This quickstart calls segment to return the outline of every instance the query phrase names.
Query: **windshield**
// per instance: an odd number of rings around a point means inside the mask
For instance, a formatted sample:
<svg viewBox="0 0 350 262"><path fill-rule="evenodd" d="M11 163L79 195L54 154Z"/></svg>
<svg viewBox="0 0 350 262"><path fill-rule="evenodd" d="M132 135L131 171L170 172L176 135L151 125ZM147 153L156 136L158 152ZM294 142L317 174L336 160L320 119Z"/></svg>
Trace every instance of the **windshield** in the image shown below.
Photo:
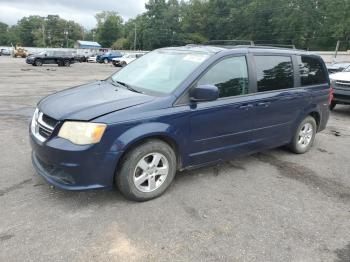
<svg viewBox="0 0 350 262"><path fill-rule="evenodd" d="M350 72L350 66L349 66L343 71L346 72Z"/></svg>
<svg viewBox="0 0 350 262"><path fill-rule="evenodd" d="M112 81L125 83L125 84L145 93L149 92L163 94L168 94L175 90L194 70L210 56L210 53L187 51L171 50L160 49L151 52L137 59L111 77Z"/></svg>

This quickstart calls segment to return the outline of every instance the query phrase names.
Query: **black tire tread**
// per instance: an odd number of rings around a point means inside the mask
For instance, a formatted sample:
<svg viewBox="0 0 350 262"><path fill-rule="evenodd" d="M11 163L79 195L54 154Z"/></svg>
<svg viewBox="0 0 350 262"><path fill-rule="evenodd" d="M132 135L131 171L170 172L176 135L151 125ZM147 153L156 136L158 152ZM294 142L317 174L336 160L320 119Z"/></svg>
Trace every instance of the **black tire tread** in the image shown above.
<svg viewBox="0 0 350 262"><path fill-rule="evenodd" d="M175 175L176 171L176 156L174 150L166 143L160 140L156 139L150 139L137 146L126 153L121 162L120 168L116 171L115 178L115 182L117 187L123 196L130 200L137 201L141 202L153 199L162 195L171 183ZM168 176L166 180L160 188L152 192L148 193L144 193L137 190L133 184L132 177L133 168L141 157L151 152L157 152L157 151L163 154L168 158L169 164L169 172Z"/></svg>

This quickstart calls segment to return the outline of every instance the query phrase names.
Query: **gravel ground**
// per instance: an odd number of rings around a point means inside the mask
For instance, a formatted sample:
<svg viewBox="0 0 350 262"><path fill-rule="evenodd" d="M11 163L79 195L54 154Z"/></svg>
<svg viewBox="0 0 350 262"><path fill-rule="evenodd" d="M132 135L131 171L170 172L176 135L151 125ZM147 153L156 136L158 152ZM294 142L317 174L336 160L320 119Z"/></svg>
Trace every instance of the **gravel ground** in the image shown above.
<svg viewBox="0 0 350 262"><path fill-rule="evenodd" d="M53 66L34 67L25 64L24 59L17 59L1 56L0 61L0 158L0 261L313 261L350 261L350 106L337 106L331 117L327 129L317 136L313 149L305 155L295 155L281 148L233 160L217 167L211 167L178 174L173 184L162 197L145 203L136 203L125 200L116 190L106 190L79 192L66 192L51 187L35 173L30 160L30 148L28 138L28 125L35 105L41 98L56 91L98 79L102 79L118 69L110 65L92 64L74 64L70 69Z"/></svg>

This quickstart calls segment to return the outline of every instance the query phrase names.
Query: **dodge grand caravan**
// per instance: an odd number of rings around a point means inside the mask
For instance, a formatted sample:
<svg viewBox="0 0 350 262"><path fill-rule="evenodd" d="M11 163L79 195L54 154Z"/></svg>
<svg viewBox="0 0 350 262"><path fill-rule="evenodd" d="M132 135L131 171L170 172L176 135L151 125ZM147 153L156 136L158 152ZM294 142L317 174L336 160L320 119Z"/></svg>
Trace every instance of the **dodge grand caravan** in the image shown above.
<svg viewBox="0 0 350 262"><path fill-rule="evenodd" d="M265 47L238 46L234 47L192 46L157 49L143 56L106 79L62 91L45 98L38 103L30 127L33 165L39 174L50 183L62 189L77 190L116 187L127 198L138 201L145 201L159 196L167 189L174 178L176 171L215 164L240 155L244 155L288 144L292 152L300 154L309 150L314 141L316 133L325 129L329 116L329 105L332 98L332 90L325 64L320 57L303 51Z"/></svg>

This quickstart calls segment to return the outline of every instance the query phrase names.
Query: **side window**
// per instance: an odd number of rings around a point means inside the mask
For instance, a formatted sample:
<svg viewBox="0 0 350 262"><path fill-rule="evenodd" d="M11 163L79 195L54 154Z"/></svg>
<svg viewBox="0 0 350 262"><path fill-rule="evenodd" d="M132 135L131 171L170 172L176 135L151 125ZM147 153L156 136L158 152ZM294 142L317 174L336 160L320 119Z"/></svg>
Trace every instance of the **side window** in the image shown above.
<svg viewBox="0 0 350 262"><path fill-rule="evenodd" d="M225 59L221 61L216 64L211 68L205 74L196 84L209 84L217 86L219 90L219 96L220 98L240 95L248 93L248 75L246 58L244 56L240 57L233 57Z"/></svg>
<svg viewBox="0 0 350 262"><path fill-rule="evenodd" d="M312 57L306 56L298 56L298 62L300 70L301 84L303 86L322 84L327 83L326 73L321 63L318 59Z"/></svg>
<svg viewBox="0 0 350 262"><path fill-rule="evenodd" d="M261 92L277 90L291 88L294 86L293 67L292 61L291 57L285 56L255 56L255 60L257 77L257 84L258 92Z"/></svg>

